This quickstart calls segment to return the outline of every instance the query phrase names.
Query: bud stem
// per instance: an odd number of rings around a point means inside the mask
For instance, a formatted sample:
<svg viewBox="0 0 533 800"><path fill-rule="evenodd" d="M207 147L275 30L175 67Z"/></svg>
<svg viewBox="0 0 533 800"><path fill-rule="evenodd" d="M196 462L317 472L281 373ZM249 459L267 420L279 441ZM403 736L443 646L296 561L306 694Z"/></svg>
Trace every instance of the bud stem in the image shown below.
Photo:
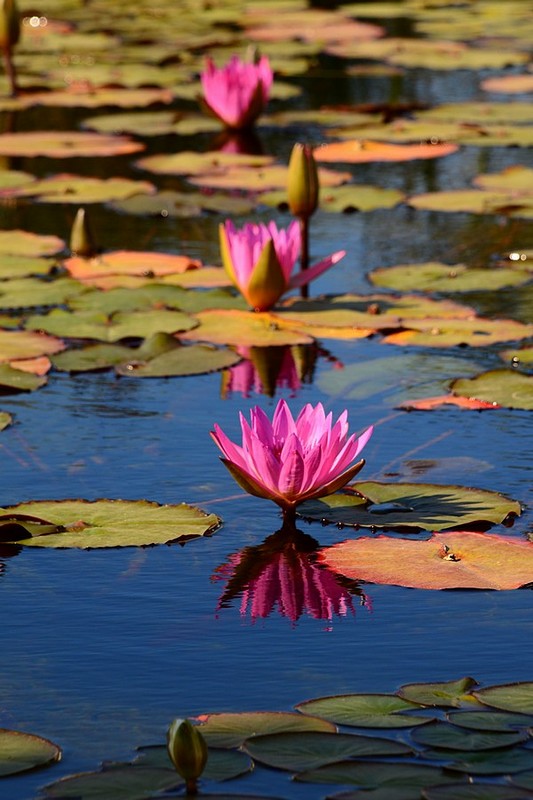
<svg viewBox="0 0 533 800"><path fill-rule="evenodd" d="M9 45L3 48L3 54L6 76L7 76L10 89L10 97L18 97L18 90L16 74L16 70L13 62L12 53L12 49Z"/></svg>
<svg viewBox="0 0 533 800"><path fill-rule="evenodd" d="M197 779L191 778L186 780L186 795L197 795L198 791L198 786Z"/></svg>
<svg viewBox="0 0 533 800"><path fill-rule="evenodd" d="M309 263L309 216L300 217L301 246L300 265L302 272L308 269ZM308 290L309 288L307 283L300 288L300 296L303 298L307 298L309 294Z"/></svg>

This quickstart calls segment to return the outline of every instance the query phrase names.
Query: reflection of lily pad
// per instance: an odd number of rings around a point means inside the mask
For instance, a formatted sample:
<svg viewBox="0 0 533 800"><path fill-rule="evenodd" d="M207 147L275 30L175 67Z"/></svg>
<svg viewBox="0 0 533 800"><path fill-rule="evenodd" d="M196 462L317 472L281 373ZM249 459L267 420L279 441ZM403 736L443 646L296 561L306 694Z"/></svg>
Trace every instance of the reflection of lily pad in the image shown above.
<svg viewBox="0 0 533 800"><path fill-rule="evenodd" d="M84 549L109 547L144 546L189 539L211 533L221 522L215 514L207 514L199 509L183 503L179 505L162 505L146 501L101 500L91 502L80 500L64 500L60 501L38 501L0 510L3 513L27 514L48 520L65 528L63 532L36 536L16 541L20 544L39 547L66 548L74 547Z"/></svg>
<svg viewBox="0 0 533 800"><path fill-rule="evenodd" d="M387 537L383 535L373 538L367 537L338 543L321 551L321 560L331 569L351 579L426 589L490 589L503 590L516 589L533 582L533 545L519 539L488 534L455 531L446 533L437 533L425 541Z"/></svg>
<svg viewBox="0 0 533 800"><path fill-rule="evenodd" d="M473 378L459 378L450 385L454 394L498 404L504 407L533 410L533 375L529 375L510 369L499 369L486 372Z"/></svg>
<svg viewBox="0 0 533 800"><path fill-rule="evenodd" d="M0 777L11 775L44 766L60 760L61 752L59 747L50 741L41 737L32 734L0 728Z"/></svg>
<svg viewBox="0 0 533 800"><path fill-rule="evenodd" d="M353 491L328 496L320 499L307 501L298 507L303 518L322 520L353 526L382 528L386 529L405 528L439 531L475 523L499 524L510 515L520 515L521 511L519 503L494 492L466 487L418 483L388 484L369 481L352 484L349 488Z"/></svg>

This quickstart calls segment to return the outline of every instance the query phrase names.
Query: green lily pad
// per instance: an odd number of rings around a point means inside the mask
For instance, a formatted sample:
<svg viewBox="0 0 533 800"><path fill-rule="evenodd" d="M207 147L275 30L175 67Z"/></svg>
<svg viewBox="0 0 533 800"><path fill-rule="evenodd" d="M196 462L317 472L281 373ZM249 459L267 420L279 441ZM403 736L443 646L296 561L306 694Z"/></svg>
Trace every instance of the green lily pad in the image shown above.
<svg viewBox="0 0 533 800"><path fill-rule="evenodd" d="M59 352L65 348L64 342L55 337L46 335L42 333L23 331L8 331L0 329L0 362L5 362L20 359L28 359L43 355L50 355Z"/></svg>
<svg viewBox="0 0 533 800"><path fill-rule="evenodd" d="M0 364L0 387L4 390L17 392L28 391L33 391L41 387L47 383L47 379L43 377L18 369L13 368L8 364Z"/></svg>
<svg viewBox="0 0 533 800"><path fill-rule="evenodd" d="M0 777L11 775L46 766L61 759L61 749L51 741L35 735L19 731L0 728Z"/></svg>
<svg viewBox="0 0 533 800"><path fill-rule="evenodd" d="M421 791L422 787L457 782L457 776L445 773L440 767L417 764L397 764L346 760L301 773L294 776L296 781L326 784L354 784L362 788L375 788L383 786L392 788L401 787L407 787Z"/></svg>
<svg viewBox="0 0 533 800"><path fill-rule="evenodd" d="M418 209L448 212L466 212L478 214L497 214L515 218L529 218L533 216L533 195L522 195L516 196L514 192L510 191L467 189L427 193L413 196L408 199L408 204Z"/></svg>
<svg viewBox="0 0 533 800"><path fill-rule="evenodd" d="M403 326L406 330L388 335L384 340L388 344L401 345L412 345L426 347L448 347L459 346L482 347L496 343L523 339L533 335L533 325L528 325L508 319L488 319L475 316L469 319L403 319Z"/></svg>
<svg viewBox="0 0 533 800"><path fill-rule="evenodd" d="M26 539L17 539L18 543L29 546L59 548L75 547L85 549L107 547L143 546L186 540L211 533L220 523L220 518L213 514L207 514L199 509L186 504L162 506L154 502L142 501L103 500L90 502L81 500L63 500L59 501L37 501L8 508L0 509L5 514L29 514L64 527L64 531L55 534L39 535Z"/></svg>
<svg viewBox="0 0 533 800"><path fill-rule="evenodd" d="M519 731L505 733L490 731L468 731L453 727L445 723L437 722L424 727L419 731L413 732L412 736L415 742L433 748L440 748L461 751L479 751L492 750L500 748L507 748L524 741L529 737L526 731Z"/></svg>
<svg viewBox="0 0 533 800"><path fill-rule="evenodd" d="M533 194L533 190L531 188L533 180L533 169L520 165L515 165L505 169L498 173L493 173L478 175L473 181L474 184L484 189L495 190L508 190L520 193Z"/></svg>
<svg viewBox="0 0 533 800"><path fill-rule="evenodd" d="M202 779L217 781L230 780L250 771L253 765L251 759L246 753L225 749L217 749L209 747L207 765L202 774ZM133 766L143 768L151 768L174 769L169 758L167 746L152 746L139 749L140 756L133 762Z"/></svg>
<svg viewBox="0 0 533 800"><path fill-rule="evenodd" d="M396 189L389 189L368 185L349 185L328 188L320 193L320 207L323 211L348 213L356 211L364 212L382 208L392 208L402 202L405 196L402 192ZM261 193L260 202L269 206L282 207L287 204L287 194L285 190Z"/></svg>
<svg viewBox="0 0 533 800"><path fill-rule="evenodd" d="M527 368L533 364L533 345L531 346L525 346L521 348L502 351L499 355L505 361L511 362L515 366L519 366Z"/></svg>
<svg viewBox="0 0 533 800"><path fill-rule="evenodd" d="M167 791L182 786L184 781L176 772L169 769L155 769L136 767L123 767L110 769L100 772L87 772L67 777L45 787L41 790L46 798L53 800L57 798L76 798L76 800L129 800L148 800L161 791Z"/></svg>
<svg viewBox="0 0 533 800"><path fill-rule="evenodd" d="M253 209L255 205L250 199L225 195L221 193L204 194L200 192L179 192L168 190L149 195L137 195L121 201L113 201L110 205L113 209L124 213L136 215L178 218L199 216L204 212L214 212L226 214L239 215L249 214Z"/></svg>
<svg viewBox="0 0 533 800"><path fill-rule="evenodd" d="M0 231L0 253L13 254L11 255L37 257L54 255L64 249L66 243L57 236L49 235L41 235L17 229Z"/></svg>
<svg viewBox="0 0 533 800"><path fill-rule="evenodd" d="M201 724L200 730L210 747L232 748L241 746L245 740L261 735L286 732L318 731L335 733L335 726L324 720L311 716L305 716L288 712L255 712L229 713L202 714L198 719Z"/></svg>
<svg viewBox="0 0 533 800"><path fill-rule="evenodd" d="M469 123L488 124L529 123L533 122L533 111L530 103L522 102L458 102L441 104L429 109L416 112L416 119L455 122L460 124Z"/></svg>
<svg viewBox="0 0 533 800"><path fill-rule="evenodd" d="M510 369L498 369L489 371L472 378L461 378L454 381L451 385L452 392L457 395L495 403L504 407L530 410L533 409L533 375L529 375Z"/></svg>
<svg viewBox="0 0 533 800"><path fill-rule="evenodd" d="M391 529L395 528L440 531L474 523L498 524L511 515L521 515L520 504L498 493L474 488L446 485L415 483L403 483L389 484L369 481L351 484L350 491L315 500L306 501L299 506L299 512L305 518L353 526Z"/></svg>
<svg viewBox="0 0 533 800"><path fill-rule="evenodd" d="M459 755L456 750L426 750L421 752L422 757L431 760L439 759L446 762L446 770L477 775L484 775L489 776L510 773L520 772L533 768L533 753L531 749L520 747L510 749L463 752Z"/></svg>
<svg viewBox="0 0 533 800"><path fill-rule="evenodd" d="M12 416L7 412L1 412L0 410L0 430L2 430L9 426L11 423L12 425L13 420Z"/></svg>
<svg viewBox="0 0 533 800"><path fill-rule="evenodd" d="M203 116L190 114L175 110L163 111L135 112L117 113L86 118L83 123L84 128L106 134L133 134L145 137L182 133L181 124L192 118L198 123L201 119L204 125L212 121ZM220 124L213 119L211 124L212 130L219 130Z"/></svg>
<svg viewBox="0 0 533 800"><path fill-rule="evenodd" d="M474 703L470 690L478 684L473 678L466 677L455 681L450 681L442 683L428 683L408 684L404 685L400 688L399 693L403 698L424 705L440 707L459 707L467 703Z"/></svg>
<svg viewBox="0 0 533 800"><path fill-rule="evenodd" d="M138 378L152 378L178 376L197 375L221 370L237 364L242 358L235 352L206 345L196 345L182 346L178 342L178 346L152 358L145 360L137 360L134 353L129 361L117 364L115 371L120 375Z"/></svg>
<svg viewBox="0 0 533 800"><path fill-rule="evenodd" d="M73 298L69 303L70 308L77 311L83 311L111 315L119 311L124 312L165 307L191 313L195 313L210 308L216 309L229 308L245 308L245 302L241 297L235 295L224 289L205 290L201 292L193 291L177 286L153 283L135 288L119 287L105 291L88 291Z"/></svg>
<svg viewBox="0 0 533 800"><path fill-rule="evenodd" d="M533 714L533 682L518 682L479 689L474 692L474 696L482 703L490 707L514 713Z"/></svg>
<svg viewBox="0 0 533 800"><path fill-rule="evenodd" d="M385 728L389 729L413 727L426 724L432 721L432 717L422 716L415 716L406 712L420 710L420 705L403 699L396 695L380 694L347 694L304 701L295 706L297 710L304 714L309 714L327 720L336 724L358 727Z"/></svg>
<svg viewBox="0 0 533 800"><path fill-rule="evenodd" d="M58 262L54 259L32 256L24 256L0 253L0 280L15 278L25 277L33 275L48 275Z"/></svg>
<svg viewBox="0 0 533 800"><path fill-rule="evenodd" d="M424 789L423 794L424 800L528 800L531 795L517 794L517 790L509 786L493 784L452 784L447 786L432 787Z"/></svg>
<svg viewBox="0 0 533 800"><path fill-rule="evenodd" d="M233 310L207 310L194 315L199 324L195 331L180 335L181 341L197 341L210 342L214 344L223 344L249 346L267 346L301 344L308 344L313 341L312 337L300 332L296 323L294 329L280 326L272 314Z"/></svg>
<svg viewBox="0 0 533 800"><path fill-rule="evenodd" d="M406 755L412 754L411 748L399 742L382 738L347 734L339 734L315 732L300 732L298 733L284 733L256 736L244 743L245 750L255 759L271 767L297 772L316 768L328 763L333 763L348 758L357 758Z"/></svg>
<svg viewBox="0 0 533 800"><path fill-rule="evenodd" d="M128 347L110 344L95 344L87 347L67 350L53 357L52 362L55 369L71 373L97 371L110 368L118 364L123 363L133 356L135 351Z"/></svg>
<svg viewBox="0 0 533 800"><path fill-rule="evenodd" d="M522 773L518 775L513 775L511 778L511 782L513 786L518 786L525 789L533 790L533 770Z"/></svg>
<svg viewBox="0 0 533 800"><path fill-rule="evenodd" d="M495 291L508 286L516 286L531 280L531 275L527 270L511 269L482 269L470 268L463 264L448 265L436 262L429 263L398 265L386 268L379 268L369 273L368 277L372 284L401 291L416 286L419 291L432 291L453 292L476 291L482 286L484 291Z"/></svg>
<svg viewBox="0 0 533 800"><path fill-rule="evenodd" d="M451 712L447 714L447 718L453 725L472 730L485 731L499 731L504 732L530 728L533 727L533 716L519 713L504 712L496 711L491 712L485 709L481 711L461 711Z"/></svg>
<svg viewBox="0 0 533 800"><path fill-rule="evenodd" d="M31 183L3 195L12 198L33 198L40 202L78 204L99 203L128 198L135 195L155 193L157 187L146 181L130 180L122 177L104 179L66 174L60 174L39 180L35 180Z"/></svg>
<svg viewBox="0 0 533 800"><path fill-rule="evenodd" d="M0 308L9 309L42 307L63 304L79 293L86 291L86 287L78 281L67 277L61 277L51 281L31 277L29 278L18 278L0 282Z"/></svg>
<svg viewBox="0 0 533 800"><path fill-rule="evenodd" d="M193 151L183 151L178 153L149 156L137 161L137 167L156 173L179 175L218 175L223 174L228 170L236 167L262 170L273 164L274 160L273 156L263 156L245 155L237 153L212 152L200 153Z"/></svg>
<svg viewBox="0 0 533 800"><path fill-rule="evenodd" d="M80 84L61 90L27 92L16 98L10 98L0 104L1 108L16 110L28 109L36 106L70 108L97 108L105 106L114 106L126 108L143 107L158 103L168 104L174 100L177 93L165 88L98 88L97 92L89 82L84 85ZM132 150L126 152L137 152L145 147L141 145ZM62 37L62 42L58 45L59 51L64 46L63 42L67 37ZM45 134L50 140L52 132L46 130ZM23 146L25 150L29 145L25 143L18 146ZM94 155L109 155L109 153L98 153ZM84 151L83 155L89 154Z"/></svg>
<svg viewBox="0 0 533 800"><path fill-rule="evenodd" d="M0 197L3 197L6 190L8 197L10 191L25 185L34 181L35 179L33 175L16 170L2 169L0 167Z"/></svg>
<svg viewBox="0 0 533 800"><path fill-rule="evenodd" d="M94 133L74 131L27 131L18 133L0 133L0 154L10 156L46 156L52 158L68 158L84 156L115 156L135 153L144 149L144 145L126 137L110 136Z"/></svg>
<svg viewBox="0 0 533 800"><path fill-rule="evenodd" d="M27 330L39 330L70 338L80 338L95 339L106 342L115 342L125 338L144 338L159 332L174 333L178 331L186 331L196 326L195 319L178 311L164 309L142 310L130 312L118 312L110 317L92 312L69 312L62 309L55 309L45 315L34 315L27 318L26 325Z"/></svg>

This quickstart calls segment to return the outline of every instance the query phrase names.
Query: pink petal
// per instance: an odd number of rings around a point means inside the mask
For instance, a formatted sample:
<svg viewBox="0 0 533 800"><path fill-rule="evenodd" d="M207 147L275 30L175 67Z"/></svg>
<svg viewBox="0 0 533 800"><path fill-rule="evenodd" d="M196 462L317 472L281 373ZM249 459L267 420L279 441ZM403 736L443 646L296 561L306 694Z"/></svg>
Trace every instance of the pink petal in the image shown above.
<svg viewBox="0 0 533 800"><path fill-rule="evenodd" d="M298 288L317 278L341 260L347 252L342 250L329 256L311 267L292 276L289 282L289 289Z"/></svg>

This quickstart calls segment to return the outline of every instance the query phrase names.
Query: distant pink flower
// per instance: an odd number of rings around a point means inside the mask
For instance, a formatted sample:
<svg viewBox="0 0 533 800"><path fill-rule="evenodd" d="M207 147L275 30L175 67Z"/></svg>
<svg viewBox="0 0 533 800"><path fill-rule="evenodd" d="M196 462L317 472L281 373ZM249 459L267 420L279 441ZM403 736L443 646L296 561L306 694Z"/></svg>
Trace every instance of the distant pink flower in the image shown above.
<svg viewBox="0 0 533 800"><path fill-rule="evenodd" d="M267 224L246 223L240 231L236 228L231 220L227 220L219 227L222 261L227 273L252 308L258 311L262 311L270 309L286 291L306 284L319 276L334 265L345 255L345 251L338 251L308 269L293 276L292 272L299 256L301 244L301 235L298 221L294 221L285 229L278 229L276 223L272 221Z"/></svg>
<svg viewBox="0 0 533 800"><path fill-rule="evenodd" d="M253 495L273 500L282 508L285 514L293 514L296 506L307 499L320 497L333 493L349 482L364 465L364 460L352 463L368 441L373 431L372 426L358 437L354 434L348 436L347 410L343 412L333 425L332 413L326 415L322 404L306 405L295 420L284 400L279 400L271 422L263 410L257 406L250 411L250 424L241 412L242 446L233 443L216 424L211 435L224 455L223 462L240 486Z"/></svg>
<svg viewBox="0 0 533 800"><path fill-rule="evenodd" d="M226 127L233 129L244 129L252 126L267 104L273 79L273 74L268 58L263 55L256 63L243 61L235 54L223 68L217 68L211 58L206 58L206 67L201 76L204 101L210 111L223 122Z"/></svg>

